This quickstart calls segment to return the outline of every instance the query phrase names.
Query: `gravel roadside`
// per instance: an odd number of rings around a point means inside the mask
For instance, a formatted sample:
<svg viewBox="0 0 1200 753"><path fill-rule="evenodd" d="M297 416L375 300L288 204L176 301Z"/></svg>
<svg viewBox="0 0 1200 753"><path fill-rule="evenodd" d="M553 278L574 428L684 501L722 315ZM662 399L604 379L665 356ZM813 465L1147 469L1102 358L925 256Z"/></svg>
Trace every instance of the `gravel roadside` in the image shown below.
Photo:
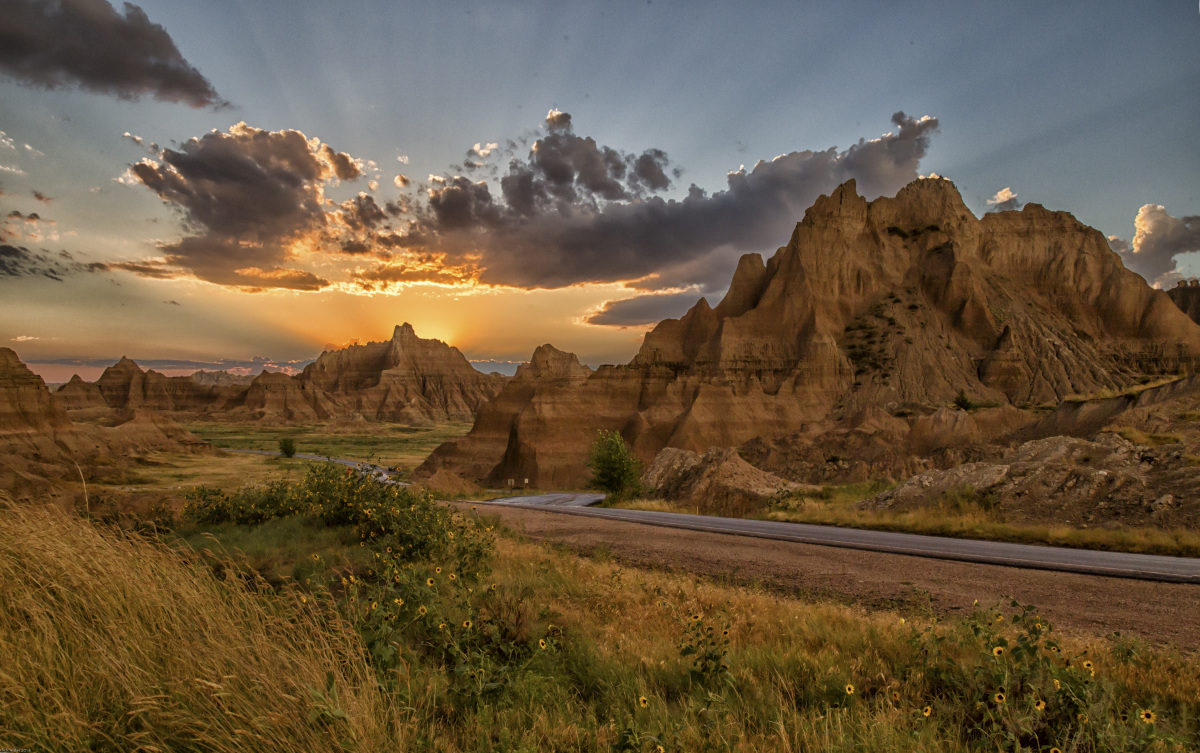
<svg viewBox="0 0 1200 753"><path fill-rule="evenodd" d="M560 544L578 553L604 551L615 560L634 566L685 571L742 585L759 585L800 598L829 598L875 609L920 609L928 606L938 615L969 613L975 599L985 606L1010 597L1037 606L1059 628L1091 636L1119 632L1188 651L1200 650L1200 587L966 563L660 527L528 509L482 506L476 512L501 519L502 524L534 541ZM468 510L472 503L453 503Z"/></svg>

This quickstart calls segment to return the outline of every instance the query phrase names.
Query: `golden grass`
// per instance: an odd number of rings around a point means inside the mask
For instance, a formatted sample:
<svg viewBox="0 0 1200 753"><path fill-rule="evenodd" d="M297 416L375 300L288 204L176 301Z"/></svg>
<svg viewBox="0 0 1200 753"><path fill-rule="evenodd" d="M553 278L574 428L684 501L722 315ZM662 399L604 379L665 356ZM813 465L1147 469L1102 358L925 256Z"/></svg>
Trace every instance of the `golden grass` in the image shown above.
<svg viewBox="0 0 1200 753"><path fill-rule="evenodd" d="M1145 383L1136 385L1123 389L1107 389L1087 394L1075 394L1065 397L1063 402L1081 403L1093 400L1109 399L1120 396L1135 396L1149 389L1160 387L1184 379L1183 375L1169 375Z"/></svg>
<svg viewBox="0 0 1200 753"><path fill-rule="evenodd" d="M241 585L216 579L199 561L146 540L119 535L53 509L5 504L0 510L0 698L0 722L6 746L48 750L130 750L289 751L341 750L341 742L374 751L396 741L395 711L378 691L353 630L309 597L270 597Z"/></svg>
<svg viewBox="0 0 1200 753"><path fill-rule="evenodd" d="M1200 532L1185 528L1163 529L1145 527L1127 528L1075 528L1070 526L1002 521L978 504L959 503L902 511L859 509L853 503L829 504L816 500L805 500L792 508L769 511L760 517L771 520L975 539L1037 544L1087 549L1192 557L1200 557Z"/></svg>

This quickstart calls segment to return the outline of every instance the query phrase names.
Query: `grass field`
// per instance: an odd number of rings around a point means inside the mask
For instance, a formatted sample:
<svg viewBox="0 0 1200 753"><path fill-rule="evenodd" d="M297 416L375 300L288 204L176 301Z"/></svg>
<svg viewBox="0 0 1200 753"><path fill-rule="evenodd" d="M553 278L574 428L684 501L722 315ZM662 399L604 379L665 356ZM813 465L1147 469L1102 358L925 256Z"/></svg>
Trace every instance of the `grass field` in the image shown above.
<svg viewBox="0 0 1200 753"><path fill-rule="evenodd" d="M409 472L426 459L435 448L446 441L465 435L471 429L471 424L462 422L447 422L428 427L415 427L401 424L379 423L371 434L323 434L320 425L279 427L263 426L256 424L237 424L200 422L187 425L188 430L219 448L267 450L277 450L279 440L288 436L296 441L297 453L375 462L380 465Z"/></svg>
<svg viewBox="0 0 1200 753"><path fill-rule="evenodd" d="M730 588L685 575L629 569L499 535L478 580L437 553L410 559L396 574L420 571L406 587L379 575L395 541L362 539L353 525L325 525L311 516L284 516L259 525L208 524L180 527L178 539L142 539L48 509L6 508L0 520L0 728L5 746L52 750L791 751L1193 751L1200 742L1200 659L1126 640L1060 636L1035 610L1011 604L985 605L964 620L938 621L918 610L901 613L791 600L749 588ZM452 528L425 527L428 542L454 531L487 531L488 521L459 520ZM373 521L383 512L369 494L358 511ZM344 488L359 496L372 490L350 478ZM223 559L222 549L245 552L241 559Z"/></svg>

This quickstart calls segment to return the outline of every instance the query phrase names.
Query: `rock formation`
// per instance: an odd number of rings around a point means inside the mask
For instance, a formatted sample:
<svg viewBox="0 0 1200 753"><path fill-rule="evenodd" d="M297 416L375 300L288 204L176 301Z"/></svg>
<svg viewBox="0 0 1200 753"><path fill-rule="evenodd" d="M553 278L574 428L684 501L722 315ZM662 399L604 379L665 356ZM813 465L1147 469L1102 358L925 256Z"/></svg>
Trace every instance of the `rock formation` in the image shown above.
<svg viewBox="0 0 1200 753"><path fill-rule="evenodd" d="M20 495L43 493L52 489L64 478L74 483L75 475L98 466L124 463L133 455L149 451L198 452L212 451L210 446L165 417L145 409L135 410L130 419L110 428L72 422L63 404L50 392L41 378L28 369L11 349L0 348L0 489ZM72 394L81 388L72 379Z"/></svg>
<svg viewBox="0 0 1200 753"><path fill-rule="evenodd" d="M647 335L637 356L627 366L603 367L577 387L537 389L509 424L508 441L467 439L479 452L438 449L437 462L470 478L530 477L539 486L572 486L584 482L586 453L598 429L619 430L645 462L666 446L698 451L790 436L809 441L876 408L911 422L950 405L961 392L973 402L1025 408L1079 394L1121 389L1147 377L1192 368L1200 354L1200 329L1167 298L1123 266L1102 235L1066 214L1028 203L1022 211L973 216L950 181L924 178L908 185L894 197L865 201L851 180L812 205L788 242L766 264L756 253L742 257L724 300L714 309L702 298L682 319L663 321ZM959 430L940 426L927 436L957 436Z"/></svg>
<svg viewBox="0 0 1200 753"><path fill-rule="evenodd" d="M125 419L140 408L167 412L275 422L319 422L360 416L369 420L419 424L448 420L471 421L479 408L498 392L508 378L476 371L457 349L438 340L420 339L408 323L396 327L392 339L325 352L297 376L265 371L252 379L221 372L197 372L188 377L169 377L152 370L144 372L135 362L125 357L105 371L93 385L75 377L58 390L64 404L79 418L96 419L108 409Z"/></svg>
<svg viewBox="0 0 1200 753"><path fill-rule="evenodd" d="M1166 292L1172 301L1193 321L1200 322L1200 284L1194 279L1181 281L1176 287Z"/></svg>
<svg viewBox="0 0 1200 753"><path fill-rule="evenodd" d="M416 424L441 420L472 421L479 408L499 392L507 378L477 371L457 349L438 340L418 338L410 324L396 326L391 340L352 346L324 353L296 378L305 392L320 392L328 399L328 409L342 415L358 413L371 420ZM314 410L322 410L314 402Z"/></svg>
<svg viewBox="0 0 1200 753"><path fill-rule="evenodd" d="M545 343L535 350L529 362L518 367L517 372L493 400L480 408L471 431L459 440L441 445L415 472L415 478L430 478L440 469L451 469L453 473L468 479L477 479L490 484L504 484L506 480L532 477L521 463L521 457L528 456L529 450L521 446L517 422L526 416L535 397L542 402L560 401L569 405L570 399L592 374L592 370L580 364L575 354L561 351ZM543 457L554 450L548 447L543 450Z"/></svg>
<svg viewBox="0 0 1200 753"><path fill-rule="evenodd" d="M716 514L739 517L765 509L774 498L803 490L815 492L815 487L805 488L754 467L741 458L735 449L713 448L702 454L667 447L659 453L641 479L643 487L654 494L679 503L702 514Z"/></svg>

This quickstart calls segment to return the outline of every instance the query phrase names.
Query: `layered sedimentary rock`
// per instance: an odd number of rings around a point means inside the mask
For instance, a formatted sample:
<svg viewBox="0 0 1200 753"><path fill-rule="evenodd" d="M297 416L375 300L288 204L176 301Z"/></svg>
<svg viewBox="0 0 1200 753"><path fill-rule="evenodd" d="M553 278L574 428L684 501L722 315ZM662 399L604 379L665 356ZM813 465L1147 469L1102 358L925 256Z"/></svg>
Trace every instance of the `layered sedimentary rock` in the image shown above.
<svg viewBox="0 0 1200 753"><path fill-rule="evenodd" d="M0 488L18 495L41 493L53 488L60 479L73 479L90 467L124 462L133 454L155 450L194 452L210 451L211 447L164 416L144 409L134 411L130 419L112 428L73 423L62 403L50 392L41 378L28 369L11 349L0 348Z"/></svg>
<svg viewBox="0 0 1200 753"><path fill-rule="evenodd" d="M508 478L524 480L519 458L531 450L520 446L515 422L528 410L535 396L544 401L558 399L567 403L592 374L592 370L580 364L575 354L561 351L546 343L535 349L529 362L522 365L494 399L481 407L471 431L459 440L441 445L414 474L417 479L432 478L440 469L452 469L452 473L473 480L477 479L493 484L503 484ZM510 455L511 463L500 462ZM552 448L544 448L543 453L552 452Z"/></svg>
<svg viewBox="0 0 1200 753"><path fill-rule="evenodd" d="M419 424L448 420L471 421L479 407L497 394L507 378L498 374L484 374L473 368L459 350L438 340L418 338L410 324L396 326L392 339L325 352L297 376L265 371L252 379L221 372L197 372L189 377L169 377L152 370L145 371L127 357L105 370L97 382L89 384L76 377L58 390L64 404L81 418L93 418L105 408L125 418L138 409L282 422L311 422L353 418Z"/></svg>
<svg viewBox="0 0 1200 753"><path fill-rule="evenodd" d="M497 374L484 374L476 370L459 350L439 340L419 338L409 323L396 326L391 340L352 346L324 353L296 378L306 393L323 393L331 410L339 415L362 414L366 419L412 423L445 420L472 421L478 409L499 392L507 378ZM313 404L319 415L322 408Z"/></svg>
<svg viewBox="0 0 1200 753"><path fill-rule="evenodd" d="M819 436L874 408L916 419L949 405L961 393L973 402L1026 407L1107 389L1119 389L1152 375L1191 369L1200 353L1200 329L1167 298L1125 269L1102 235L1066 214L1029 203L1022 211L993 213L979 220L968 210L951 181L922 178L897 193L868 203L849 181L811 206L789 242L766 263L755 253L742 258L725 299L713 309L703 298L681 319L663 321L648 334L637 356L627 366L602 368L576 388L537 390L510 420L506 438L496 431L467 435L475 450L469 458L446 447L435 454L449 469L476 478L528 477L541 486L572 486L584 481L586 453L598 429L619 430L645 462L666 446L701 452L712 446L733 448L756 438Z"/></svg>

